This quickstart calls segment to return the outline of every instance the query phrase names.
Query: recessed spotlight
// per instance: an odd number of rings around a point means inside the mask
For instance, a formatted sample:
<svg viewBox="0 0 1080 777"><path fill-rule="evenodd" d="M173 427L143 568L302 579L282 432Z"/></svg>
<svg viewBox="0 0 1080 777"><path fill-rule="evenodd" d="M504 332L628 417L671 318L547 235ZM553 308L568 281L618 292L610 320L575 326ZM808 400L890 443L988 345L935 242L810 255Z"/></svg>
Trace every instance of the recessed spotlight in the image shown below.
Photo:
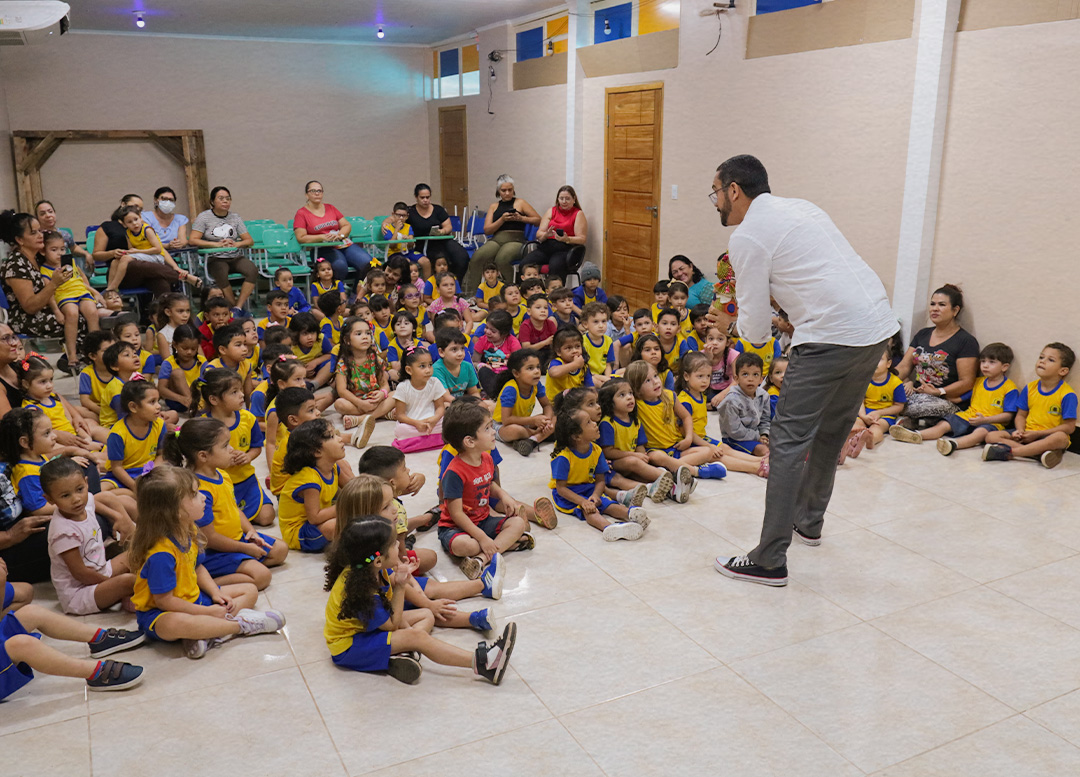
<svg viewBox="0 0 1080 777"><path fill-rule="evenodd" d="M144 17L141 11L135 13L136 18L135 20L135 24L137 28L141 29L145 28L146 24Z"/></svg>
<svg viewBox="0 0 1080 777"><path fill-rule="evenodd" d="M382 39L386 36L385 35L384 30L382 26L380 26L377 31L377 38Z"/></svg>
<svg viewBox="0 0 1080 777"><path fill-rule="evenodd" d="M604 35L610 35L612 31L609 21L605 18L604 25Z"/></svg>

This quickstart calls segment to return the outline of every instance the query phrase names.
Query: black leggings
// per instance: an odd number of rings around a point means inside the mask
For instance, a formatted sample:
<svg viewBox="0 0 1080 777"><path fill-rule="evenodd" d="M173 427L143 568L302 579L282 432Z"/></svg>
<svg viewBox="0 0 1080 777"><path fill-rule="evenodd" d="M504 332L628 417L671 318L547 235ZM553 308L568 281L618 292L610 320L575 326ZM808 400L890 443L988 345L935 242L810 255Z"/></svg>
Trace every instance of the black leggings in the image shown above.
<svg viewBox="0 0 1080 777"><path fill-rule="evenodd" d="M571 248L574 247L553 239L547 239L525 257L521 263L522 267L529 265L541 266L547 264L549 268L548 276L559 278L565 284L568 266L568 259Z"/></svg>
<svg viewBox="0 0 1080 777"><path fill-rule="evenodd" d="M448 262L449 270L458 279L459 283L463 281L469 267L470 258L465 248L455 240L435 240L425 243L422 239L418 239L418 250L426 251L426 255L431 261L433 267L435 259L445 256Z"/></svg>

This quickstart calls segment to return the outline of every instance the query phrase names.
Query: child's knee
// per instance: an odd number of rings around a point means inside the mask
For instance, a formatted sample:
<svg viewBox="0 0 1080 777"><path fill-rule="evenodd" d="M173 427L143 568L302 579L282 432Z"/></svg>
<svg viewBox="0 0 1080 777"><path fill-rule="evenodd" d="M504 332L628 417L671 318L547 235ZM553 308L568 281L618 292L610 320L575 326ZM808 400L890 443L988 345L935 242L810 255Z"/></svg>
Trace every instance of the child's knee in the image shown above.
<svg viewBox="0 0 1080 777"><path fill-rule="evenodd" d="M466 557L476 555L480 552L480 547L478 542L471 537L465 536L459 536L451 542L450 552L453 556L460 557Z"/></svg>
<svg viewBox="0 0 1080 777"><path fill-rule="evenodd" d="M41 644L37 639L27 634L10 636L4 643L4 648L10 659L17 663L20 662L32 652L36 646Z"/></svg>
<svg viewBox="0 0 1080 777"><path fill-rule="evenodd" d="M523 517L516 515L507 518L503 525L502 532L525 532L528 528L528 523Z"/></svg>
<svg viewBox="0 0 1080 777"><path fill-rule="evenodd" d="M289 553L289 549L286 543L279 540L275 541L268 554L268 560L271 565L277 565L283 563Z"/></svg>

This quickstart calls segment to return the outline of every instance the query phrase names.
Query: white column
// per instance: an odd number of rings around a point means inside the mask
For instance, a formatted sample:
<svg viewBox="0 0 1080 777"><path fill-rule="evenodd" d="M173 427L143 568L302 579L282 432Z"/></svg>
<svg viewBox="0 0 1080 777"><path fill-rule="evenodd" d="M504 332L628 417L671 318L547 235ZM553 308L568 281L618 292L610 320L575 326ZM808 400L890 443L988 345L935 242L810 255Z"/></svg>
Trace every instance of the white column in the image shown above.
<svg viewBox="0 0 1080 777"><path fill-rule="evenodd" d="M929 283L934 242L953 53L961 0L921 0L918 15L918 42L899 242L893 297L894 310L901 320L906 343L924 319L929 295Z"/></svg>
<svg viewBox="0 0 1080 777"><path fill-rule="evenodd" d="M592 19L588 0L572 0L568 5L567 68L566 123L566 162L565 179L567 184L580 186L581 182L578 178L582 169L583 148L584 74L578 62L577 48L591 44Z"/></svg>

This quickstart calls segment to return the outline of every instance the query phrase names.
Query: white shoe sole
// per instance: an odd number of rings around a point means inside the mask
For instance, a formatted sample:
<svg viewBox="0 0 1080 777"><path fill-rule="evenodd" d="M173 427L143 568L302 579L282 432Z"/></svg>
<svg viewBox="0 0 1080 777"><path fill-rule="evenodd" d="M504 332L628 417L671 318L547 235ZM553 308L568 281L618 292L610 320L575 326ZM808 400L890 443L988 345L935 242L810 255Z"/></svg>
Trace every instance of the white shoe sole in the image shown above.
<svg viewBox="0 0 1080 777"><path fill-rule="evenodd" d="M625 540L632 541L640 539L644 533L644 529L640 524L630 521L614 524L612 524L606 527L603 531L603 538L605 541L612 542L619 540Z"/></svg>
<svg viewBox="0 0 1080 777"><path fill-rule="evenodd" d="M676 473L674 487L674 500L678 503L683 504L687 502L691 493L694 482L693 476L688 467L681 466Z"/></svg>
<svg viewBox="0 0 1080 777"><path fill-rule="evenodd" d="M501 598L505 576L505 566L502 554L497 554L496 571L493 576L491 587L491 594L490 599L497 600Z"/></svg>
<svg viewBox="0 0 1080 777"><path fill-rule="evenodd" d="M651 522L649 517L644 509L640 507L634 507L629 510L628 520L639 525L644 529L648 528Z"/></svg>
<svg viewBox="0 0 1080 777"><path fill-rule="evenodd" d="M674 476L669 472L664 472L662 476L658 479L656 488L652 489L650 497L654 503L661 504L667 499L672 492L674 485Z"/></svg>
<svg viewBox="0 0 1080 777"><path fill-rule="evenodd" d="M755 583L773 587L783 587L787 585L787 578L772 579L756 577L739 573L729 569L724 564L719 557L714 560L714 569L724 576L732 579Z"/></svg>

